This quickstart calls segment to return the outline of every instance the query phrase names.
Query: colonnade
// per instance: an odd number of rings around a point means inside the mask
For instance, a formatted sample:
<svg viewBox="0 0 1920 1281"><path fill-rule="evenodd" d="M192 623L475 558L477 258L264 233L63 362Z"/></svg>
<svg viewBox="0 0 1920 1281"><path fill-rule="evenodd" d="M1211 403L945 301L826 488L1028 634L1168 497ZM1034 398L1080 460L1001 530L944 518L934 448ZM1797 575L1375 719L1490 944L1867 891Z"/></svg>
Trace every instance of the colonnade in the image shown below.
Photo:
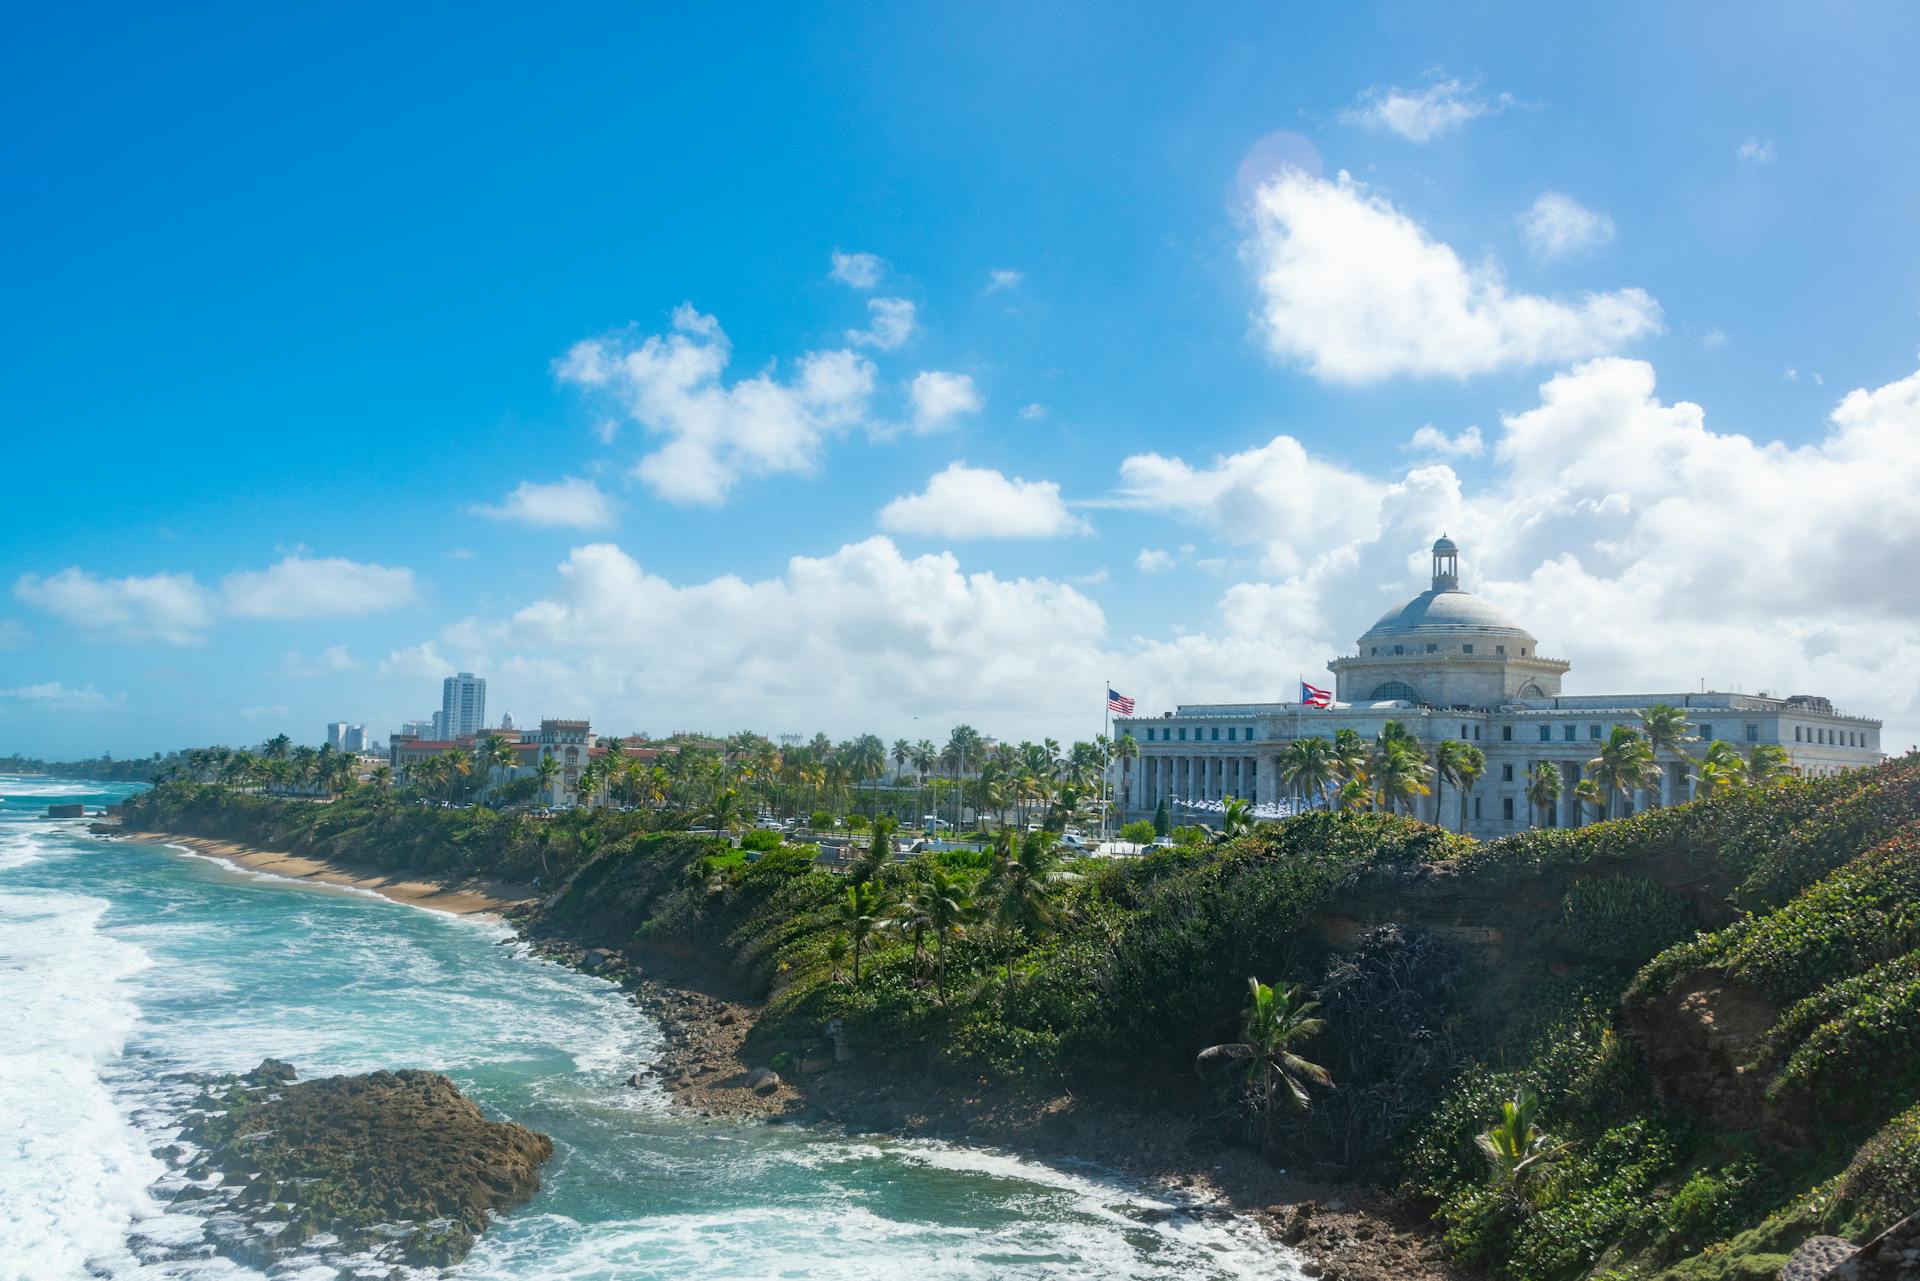
<svg viewBox="0 0 1920 1281"><path fill-rule="evenodd" d="M1260 794L1260 761L1256 755L1201 754L1143 755L1135 762L1128 807L1130 811L1152 810L1162 801L1221 801L1228 797L1253 800L1263 799Z"/></svg>

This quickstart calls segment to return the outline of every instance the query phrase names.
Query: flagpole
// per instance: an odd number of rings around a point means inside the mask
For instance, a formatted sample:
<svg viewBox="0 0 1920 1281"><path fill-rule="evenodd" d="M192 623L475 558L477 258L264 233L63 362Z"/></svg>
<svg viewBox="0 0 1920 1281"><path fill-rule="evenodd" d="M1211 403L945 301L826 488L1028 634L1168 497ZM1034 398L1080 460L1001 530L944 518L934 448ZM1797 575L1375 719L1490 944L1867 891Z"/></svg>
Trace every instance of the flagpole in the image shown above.
<svg viewBox="0 0 1920 1281"><path fill-rule="evenodd" d="M1107 775L1111 763L1110 758L1103 760L1101 776L1101 845L1105 844L1108 838L1108 814L1110 806L1108 795L1108 782ZM1110 679L1103 680L1103 757L1110 736L1111 708L1110 692L1112 688Z"/></svg>

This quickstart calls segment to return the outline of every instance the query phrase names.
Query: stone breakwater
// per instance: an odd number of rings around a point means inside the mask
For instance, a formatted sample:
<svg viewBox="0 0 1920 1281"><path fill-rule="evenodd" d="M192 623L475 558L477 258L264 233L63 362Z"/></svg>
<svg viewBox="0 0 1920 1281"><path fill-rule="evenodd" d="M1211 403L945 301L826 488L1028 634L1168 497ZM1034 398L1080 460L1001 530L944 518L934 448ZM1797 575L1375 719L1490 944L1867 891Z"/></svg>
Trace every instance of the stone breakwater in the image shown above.
<svg viewBox="0 0 1920 1281"><path fill-rule="evenodd" d="M554 1153L551 1139L516 1123L490 1120L443 1075L422 1071L385 1071L296 1082L293 1067L270 1059L242 1076L186 1078L203 1088L184 1116L179 1141L159 1154L180 1166L186 1182L173 1197L174 1208L209 1216L208 1234L220 1252L257 1268L296 1251L379 1265L445 1266L464 1258L492 1214L526 1202L539 1188L539 1168Z"/></svg>

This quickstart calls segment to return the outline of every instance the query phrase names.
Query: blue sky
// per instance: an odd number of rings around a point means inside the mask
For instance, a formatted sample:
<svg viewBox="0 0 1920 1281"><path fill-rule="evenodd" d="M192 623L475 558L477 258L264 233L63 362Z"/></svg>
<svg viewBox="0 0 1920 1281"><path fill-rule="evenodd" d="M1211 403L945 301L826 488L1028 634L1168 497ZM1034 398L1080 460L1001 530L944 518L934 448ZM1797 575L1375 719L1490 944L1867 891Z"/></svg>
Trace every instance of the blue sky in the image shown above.
<svg viewBox="0 0 1920 1281"><path fill-rule="evenodd" d="M1889 720L1889 743L1917 736L1913 491L1920 478L1920 169L1914 165L1919 16L1906 6L1621 5L1574 15L1531 6L1204 7L880 6L692 13L337 7L324 13L45 9L11 19L0 86L7 114L2 406L10 486L0 548L0 751L124 753L365 720L379 734L433 706L443 671L477 664L497 715L591 714L602 727L938 735L960 718L1016 736L1097 729L1102 677L1158 708L1179 699L1284 697L1421 578L1421 548L1444 527L1463 542L1468 576L1575 664L1568 689L1803 688Z"/></svg>

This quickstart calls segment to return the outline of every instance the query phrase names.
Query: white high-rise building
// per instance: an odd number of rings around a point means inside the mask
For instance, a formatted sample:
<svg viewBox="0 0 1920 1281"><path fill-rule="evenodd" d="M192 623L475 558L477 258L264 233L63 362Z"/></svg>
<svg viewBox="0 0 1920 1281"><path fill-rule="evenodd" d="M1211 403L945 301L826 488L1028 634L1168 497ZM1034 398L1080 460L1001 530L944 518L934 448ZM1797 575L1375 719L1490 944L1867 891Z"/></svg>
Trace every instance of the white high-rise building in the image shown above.
<svg viewBox="0 0 1920 1281"><path fill-rule="evenodd" d="M350 752L358 753L366 751L368 747L368 738L365 725L348 725L345 730L343 749Z"/></svg>
<svg viewBox="0 0 1920 1281"><path fill-rule="evenodd" d="M337 751L347 750L347 735L349 727L346 722L329 722L326 728L325 743Z"/></svg>
<svg viewBox="0 0 1920 1281"><path fill-rule="evenodd" d="M454 739L477 733L486 726L485 713L486 681L469 672L462 672L444 679L440 732L445 738Z"/></svg>

